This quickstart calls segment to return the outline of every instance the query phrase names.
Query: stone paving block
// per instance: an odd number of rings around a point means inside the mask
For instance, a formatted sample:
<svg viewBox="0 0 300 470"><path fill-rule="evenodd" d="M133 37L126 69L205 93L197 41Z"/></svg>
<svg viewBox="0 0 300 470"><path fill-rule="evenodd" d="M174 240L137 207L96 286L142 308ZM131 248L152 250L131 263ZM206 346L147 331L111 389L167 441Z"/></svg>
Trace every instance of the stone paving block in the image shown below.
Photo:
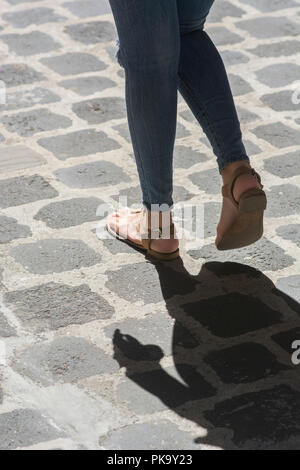
<svg viewBox="0 0 300 470"><path fill-rule="evenodd" d="M69 80L65 80L58 83L58 85L74 92L81 96L89 96L102 91L108 88L116 87L116 83L105 77L95 76L93 77L85 77Z"/></svg>
<svg viewBox="0 0 300 470"><path fill-rule="evenodd" d="M238 27L250 33L250 35L258 39L270 38L274 37L287 36L298 36L300 32L300 25L292 21L286 17L276 17L272 16L268 17L259 17L252 19L239 21L234 24Z"/></svg>
<svg viewBox="0 0 300 470"><path fill-rule="evenodd" d="M6 338L10 337L15 336L15 331L8 323L2 312L0 310L0 338ZM1 396L1 387L0 390L0 404L2 403Z"/></svg>
<svg viewBox="0 0 300 470"><path fill-rule="evenodd" d="M111 11L108 0L101 1L97 0L75 0L77 1L67 2L61 5L66 8L74 14L80 18L85 18L89 17L98 16L111 13Z"/></svg>
<svg viewBox="0 0 300 470"><path fill-rule="evenodd" d="M228 29L222 26L218 27L214 27L210 26L206 28L207 32L212 39L215 45L217 46L232 45L240 42L243 41L243 37L237 34L232 32Z"/></svg>
<svg viewBox="0 0 300 470"><path fill-rule="evenodd" d="M7 93L6 98L6 103L3 107L6 111L11 110L19 109L44 104L58 102L62 99L60 97L51 91L44 88L38 88L32 89L19 91L12 93Z"/></svg>
<svg viewBox="0 0 300 470"><path fill-rule="evenodd" d="M5 84L7 88L16 86L21 85L31 84L35 82L44 80L45 78L41 73L37 71L25 64L19 63L14 64L8 64L0 66L0 78Z"/></svg>
<svg viewBox="0 0 300 470"><path fill-rule="evenodd" d="M91 222L100 219L100 217L96 215L97 209L100 204L104 204L104 202L97 198L92 197L88 198L77 198L51 203L41 208L38 213L34 217L34 219L43 221L48 227L55 229L66 228L83 224L87 222Z"/></svg>
<svg viewBox="0 0 300 470"><path fill-rule="evenodd" d="M19 245L11 249L10 253L12 257L29 271L35 274L47 274L56 273L87 267L93 266L99 262L101 258L100 255L88 247L85 243L80 240L66 239L45 239L35 243Z"/></svg>
<svg viewBox="0 0 300 470"><path fill-rule="evenodd" d="M0 40L7 44L9 50L21 56L29 56L53 51L58 49L62 46L58 42L54 41L51 36L39 31L31 31L33 32L22 34L12 34L0 35Z"/></svg>
<svg viewBox="0 0 300 470"><path fill-rule="evenodd" d="M72 52L61 55L50 57L45 58L41 59L41 63L45 65L57 73L63 76L70 75L75 75L83 73L101 71L106 68L106 64L100 60L95 56L91 54L79 52Z"/></svg>
<svg viewBox="0 0 300 470"><path fill-rule="evenodd" d="M281 226L276 229L277 234L281 236L282 238L293 241L296 245L300 247L300 224L290 224L292 225L287 225Z"/></svg>
<svg viewBox="0 0 300 470"><path fill-rule="evenodd" d="M277 375L280 372L289 368L279 363L274 355L266 348L260 344L247 342L224 349L215 351L207 355L204 359L215 371L224 383L229 384L244 384L254 382L261 379Z"/></svg>
<svg viewBox="0 0 300 470"><path fill-rule="evenodd" d="M275 444L293 437L299 436L300 432L300 393L285 385L280 385L270 389L240 395L217 404L213 410L204 413L205 417L215 426L226 428L233 431L233 441L239 448L255 450L256 449L264 449L269 445Z"/></svg>
<svg viewBox="0 0 300 470"><path fill-rule="evenodd" d="M203 162L208 160L208 157L204 154L182 145L176 145L174 151L174 167L177 168L182 168L186 169L198 163Z"/></svg>
<svg viewBox="0 0 300 470"><path fill-rule="evenodd" d="M297 130L292 128L285 125L280 122L269 124L259 126L250 131L255 134L258 138L263 139L278 148L283 148L291 146L300 145L300 134Z"/></svg>
<svg viewBox="0 0 300 470"><path fill-rule="evenodd" d="M228 76L232 90L234 96L240 96L251 92L253 89L246 80L245 80L241 77L237 75L231 74L228 75Z"/></svg>
<svg viewBox="0 0 300 470"><path fill-rule="evenodd" d="M41 155L29 148L23 145L19 145L15 146L0 146L0 171L4 172L9 171L14 171L33 167L45 164L47 162Z"/></svg>
<svg viewBox="0 0 300 470"><path fill-rule="evenodd" d="M142 262L123 266L119 269L115 271L107 271L108 280L106 283L106 287L114 292L127 301L132 302L142 301L146 304L159 302L164 299L168 299L175 295L185 295L194 291L196 283L197 282L180 273L172 276L172 269L161 265L159 275L154 265L146 264ZM164 288L164 292L163 296L160 282L160 277L163 282L168 279L174 279L174 282L168 283ZM128 283L129 278L132 282Z"/></svg>
<svg viewBox="0 0 300 470"><path fill-rule="evenodd" d="M115 126L113 126L113 129L117 131L127 142L131 143L131 138L127 122L126 123Z"/></svg>
<svg viewBox="0 0 300 470"><path fill-rule="evenodd" d="M191 111L189 110L191 109L187 109L187 110L180 112L180 116L184 119L189 122L193 122L195 123L197 122L195 117Z"/></svg>
<svg viewBox="0 0 300 470"><path fill-rule="evenodd" d="M74 113L81 119L85 120L90 124L100 124L107 121L114 119L119 119L125 117L125 104L122 98L113 97L111 98L96 98L89 100L73 104L72 108Z"/></svg>
<svg viewBox="0 0 300 470"><path fill-rule="evenodd" d="M198 346L198 342L187 329L182 326L177 329L176 337L173 337L174 322L168 314L164 313L159 313L142 319L133 319L129 318L121 323L116 323L105 328L105 333L109 338L113 338L114 333L118 328L124 335L131 335L144 345L142 351L135 342L128 342L128 349L122 351L124 355L130 359L138 361L153 360L156 358L154 348L160 347L165 356L172 356L174 346L188 349L192 349Z"/></svg>
<svg viewBox="0 0 300 470"><path fill-rule="evenodd" d="M295 352L295 348L293 348L293 343L296 341L300 341L300 327L296 327L287 331L281 332L272 336L273 341L276 343L291 356Z"/></svg>
<svg viewBox="0 0 300 470"><path fill-rule="evenodd" d="M240 52L236 51L227 50L223 51L219 51L222 58L225 65L226 66L236 65L238 64L245 63L249 62L249 58L244 54Z"/></svg>
<svg viewBox="0 0 300 470"><path fill-rule="evenodd" d="M221 187L221 182L220 175L217 168L206 170L201 172L193 173L188 177L192 182L194 184L200 189L198 190L204 191L210 194L219 194Z"/></svg>
<svg viewBox="0 0 300 470"><path fill-rule="evenodd" d="M289 178L300 174L300 167L299 152L294 152L272 157L265 160L264 164L264 168L271 173L282 178Z"/></svg>
<svg viewBox="0 0 300 470"><path fill-rule="evenodd" d="M263 271L269 270L274 271L294 265L295 259L285 253L285 251L280 247L267 239L263 237L254 245L235 250L235 262L252 266ZM189 253L192 258L197 259L203 258L207 261L219 261L221 262L232 261L232 254L230 251L221 253L217 252L214 244L206 245L199 250L190 250Z"/></svg>
<svg viewBox="0 0 300 470"><path fill-rule="evenodd" d="M300 188L297 186L289 184L284 184L277 186L272 186L270 191L267 191L268 205L265 213L267 217L282 217L286 216L300 213Z"/></svg>
<svg viewBox="0 0 300 470"><path fill-rule="evenodd" d="M5 128L10 132L15 132L24 137L31 136L37 133L70 127L72 125L72 121L68 117L53 113L45 108L41 108L32 111L28 111L15 114L5 115L0 119Z"/></svg>
<svg viewBox="0 0 300 470"><path fill-rule="evenodd" d="M108 249L111 254L118 254L125 253L132 254L136 253L136 250L132 247L125 243L120 243L120 241L113 237L109 235L108 234L109 238L108 238L101 240L104 246Z"/></svg>
<svg viewBox="0 0 300 470"><path fill-rule="evenodd" d="M183 405L189 401L198 400L209 398L215 395L215 390L201 375L196 369L196 367L186 364L177 364L178 368L183 376L188 385L183 384L179 374L174 367L133 374L129 375L127 380L119 384L117 391L118 400L122 402L127 402L127 405L132 412L142 415L146 413L154 413L164 411L169 408L173 409Z"/></svg>
<svg viewBox="0 0 300 470"><path fill-rule="evenodd" d="M107 21L93 21L95 22L82 23L70 25L65 27L65 32L74 40L86 44L95 44L99 43L113 41L116 37L116 33L115 29L111 23Z"/></svg>
<svg viewBox="0 0 300 470"><path fill-rule="evenodd" d="M10 207L26 204L40 200L49 199L58 196L58 192L43 178L39 174L25 177L24 176L2 180L0 180L0 192L1 196L0 201L0 208L4 209Z"/></svg>
<svg viewBox="0 0 300 470"><path fill-rule="evenodd" d="M279 57L281 56L285 58L294 55L296 50L300 50L300 42L295 40L285 40L278 42L270 44L262 44L257 46L256 48L250 49L248 51L258 56L263 58L272 57Z"/></svg>
<svg viewBox="0 0 300 470"><path fill-rule="evenodd" d="M113 140L107 137L105 133L96 129L88 129L86 130L78 131L67 134L46 138L39 139L38 142L41 146L54 154L59 160L65 160L69 158L80 157L93 154L100 152L106 152L120 148L119 144Z"/></svg>
<svg viewBox="0 0 300 470"><path fill-rule="evenodd" d="M49 330L54 330L74 324L85 324L97 320L110 318L113 314L114 310L103 297L94 292L85 284L74 287L66 285L54 283L48 283L28 289L5 293L4 298L5 303L12 309L24 326L33 332L38 333Z"/></svg>
<svg viewBox="0 0 300 470"><path fill-rule="evenodd" d="M0 244L7 243L11 241L16 239L29 237L32 235L31 231L29 227L24 225L19 225L15 219L0 215Z"/></svg>
<svg viewBox="0 0 300 470"><path fill-rule="evenodd" d="M299 287L300 285L300 275L292 275L294 276L283 277L285 278L280 278L277 282L276 286L279 290L283 292L292 298L297 302L300 303L300 291Z"/></svg>
<svg viewBox="0 0 300 470"><path fill-rule="evenodd" d="M199 449L192 436L185 432L180 430L172 423L168 421L158 421L156 420L149 423L139 424L134 424L120 428L110 432L107 436L100 439L99 443L104 449L111 450L121 450L125 449L130 450L195 450Z"/></svg>
<svg viewBox="0 0 300 470"><path fill-rule="evenodd" d="M176 139L178 139L186 137L190 135L190 133L181 123L177 123L176 132Z"/></svg>
<svg viewBox="0 0 300 470"><path fill-rule="evenodd" d="M237 110L240 122L242 123L240 124L246 124L254 121L260 119L258 115L252 112L251 112L245 108L241 107L242 106L237 106Z"/></svg>
<svg viewBox="0 0 300 470"><path fill-rule="evenodd" d="M246 295L239 293L227 293L226 295L222 295L182 305L183 311L209 330L213 334L218 337L227 338L235 337L275 325L281 322L281 313L274 310L269 307L260 300L250 295Z"/></svg>
<svg viewBox="0 0 300 470"><path fill-rule="evenodd" d="M252 155L256 155L262 152L262 150L255 144L252 141L244 140L244 144L246 149L247 154L251 156Z"/></svg>
<svg viewBox="0 0 300 470"><path fill-rule="evenodd" d="M284 0L284 2L281 0L244 0L245 3L250 5L263 12L275 11L299 6L299 4L292 0Z"/></svg>
<svg viewBox="0 0 300 470"><path fill-rule="evenodd" d="M19 11L4 13L2 16L5 21L12 23L14 27L19 28L25 28L31 25L40 25L51 22L60 22L66 20L66 18L55 13L55 12L52 8L38 7L40 8L27 9Z"/></svg>
<svg viewBox="0 0 300 470"><path fill-rule="evenodd" d="M297 111L299 105L294 103L292 99L293 93L294 95L294 90L286 90L275 93L269 94L264 95L260 98L262 102L268 106L272 109L279 112L284 111Z"/></svg>
<svg viewBox="0 0 300 470"><path fill-rule="evenodd" d="M215 2L212 7L209 14L208 19L208 23L213 22L221 22L227 17L233 17L238 18L242 16L245 12L245 11L238 7L237 7L230 2L225 0L221 1L223 2Z"/></svg>
<svg viewBox="0 0 300 470"><path fill-rule="evenodd" d="M33 380L46 386L56 383L72 383L99 374L116 372L118 368L116 362L107 355L100 349L84 339L75 337L65 337L57 338L50 342L41 343L31 346L24 350L20 351L14 360L13 366L18 372L27 376Z"/></svg>
<svg viewBox="0 0 300 470"><path fill-rule="evenodd" d="M129 182L130 178L125 174L123 170L110 162L103 161L99 161L59 170L55 172L56 177L66 185L72 188L91 188L109 185L117 184L121 182Z"/></svg>
<svg viewBox="0 0 300 470"><path fill-rule="evenodd" d="M293 63L285 63L281 64L269 65L263 68L256 71L257 79L262 83L272 88L284 87L292 84L299 78L300 72L300 66Z"/></svg>
<svg viewBox="0 0 300 470"><path fill-rule="evenodd" d="M0 450L14 450L20 447L25 447L51 440L57 439L64 436L64 433L49 423L49 421L36 410L26 409L19 409L8 413L4 413L0 414Z"/></svg>

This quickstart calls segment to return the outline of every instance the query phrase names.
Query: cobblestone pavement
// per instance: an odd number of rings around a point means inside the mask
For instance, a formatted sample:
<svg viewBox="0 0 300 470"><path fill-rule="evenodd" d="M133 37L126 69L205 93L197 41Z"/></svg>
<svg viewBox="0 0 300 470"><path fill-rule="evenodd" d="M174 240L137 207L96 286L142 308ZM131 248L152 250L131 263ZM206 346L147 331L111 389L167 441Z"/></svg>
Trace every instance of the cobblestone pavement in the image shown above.
<svg viewBox="0 0 300 470"><path fill-rule="evenodd" d="M262 173L269 199L264 238L254 246L228 253L216 252L213 243L220 206L220 181L214 157L201 130L184 103L180 99L175 160L175 200L205 204L205 245L199 250L186 247L182 260L165 265L145 262L142 254L113 240L99 240L94 232L99 222L95 209L101 203L116 204L117 196L128 194L131 203L139 201L138 181L126 124L123 71L114 59L116 34L109 9L105 0L0 0L0 78L7 87L7 105L1 105L0 156L0 370L0 449L157 449L255 449L300 448L300 366L292 365L292 342L300 339L300 218L300 113L295 82L300 78L300 0L217 0L206 28L218 45L228 68L249 153L257 170Z"/></svg>

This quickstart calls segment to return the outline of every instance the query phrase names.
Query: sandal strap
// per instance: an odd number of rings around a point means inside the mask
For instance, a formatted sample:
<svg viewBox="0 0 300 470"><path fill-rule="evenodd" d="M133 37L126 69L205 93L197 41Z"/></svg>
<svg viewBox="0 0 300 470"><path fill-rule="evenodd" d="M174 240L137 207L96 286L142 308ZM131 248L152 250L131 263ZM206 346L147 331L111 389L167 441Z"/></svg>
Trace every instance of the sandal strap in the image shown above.
<svg viewBox="0 0 300 470"><path fill-rule="evenodd" d="M159 239L163 239L163 233L164 229L161 227L157 228L159 229L154 229L148 228L148 231L141 234L141 240L144 247L148 250L150 249L152 241L155 240ZM175 226L172 222L168 228L168 233L170 237L174 237L175 233Z"/></svg>
<svg viewBox="0 0 300 470"><path fill-rule="evenodd" d="M233 204L237 207L239 206L239 202L234 198L234 194L233 193L235 184L238 177L244 174L247 174L252 176L257 180L261 187L262 190L263 186L261 183L261 178L259 174L252 168L242 166L237 168L233 174L231 181L222 187L222 193L223 197L229 198Z"/></svg>

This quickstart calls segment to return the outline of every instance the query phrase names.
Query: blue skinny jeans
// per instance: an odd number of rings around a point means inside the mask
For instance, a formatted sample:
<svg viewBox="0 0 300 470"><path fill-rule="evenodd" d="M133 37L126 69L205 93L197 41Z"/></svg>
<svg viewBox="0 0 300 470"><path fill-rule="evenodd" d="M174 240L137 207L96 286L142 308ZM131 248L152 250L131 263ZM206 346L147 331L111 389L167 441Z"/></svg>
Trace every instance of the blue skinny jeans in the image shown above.
<svg viewBox="0 0 300 470"><path fill-rule="evenodd" d="M230 163L241 160L249 161L242 139L241 129L227 75L223 62L215 46L203 28L207 17L214 0L110 0L119 38L119 49L117 54L120 65L125 69L127 117L143 195L143 205L148 209L156 210L157 206L172 208L173 202L173 154L176 130L177 110L177 89L181 93L209 140L216 156L220 173Z"/></svg>

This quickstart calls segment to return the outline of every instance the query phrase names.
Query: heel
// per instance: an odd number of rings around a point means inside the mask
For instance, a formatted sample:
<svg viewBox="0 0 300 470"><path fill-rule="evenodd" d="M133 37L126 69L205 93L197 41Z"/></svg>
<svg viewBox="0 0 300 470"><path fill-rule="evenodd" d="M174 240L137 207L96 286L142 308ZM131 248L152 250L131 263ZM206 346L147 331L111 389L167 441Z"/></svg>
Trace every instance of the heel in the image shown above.
<svg viewBox="0 0 300 470"><path fill-rule="evenodd" d="M267 200L265 192L263 190L255 188L244 193L241 197L239 203L239 212L242 213L260 212L265 210L267 206Z"/></svg>

